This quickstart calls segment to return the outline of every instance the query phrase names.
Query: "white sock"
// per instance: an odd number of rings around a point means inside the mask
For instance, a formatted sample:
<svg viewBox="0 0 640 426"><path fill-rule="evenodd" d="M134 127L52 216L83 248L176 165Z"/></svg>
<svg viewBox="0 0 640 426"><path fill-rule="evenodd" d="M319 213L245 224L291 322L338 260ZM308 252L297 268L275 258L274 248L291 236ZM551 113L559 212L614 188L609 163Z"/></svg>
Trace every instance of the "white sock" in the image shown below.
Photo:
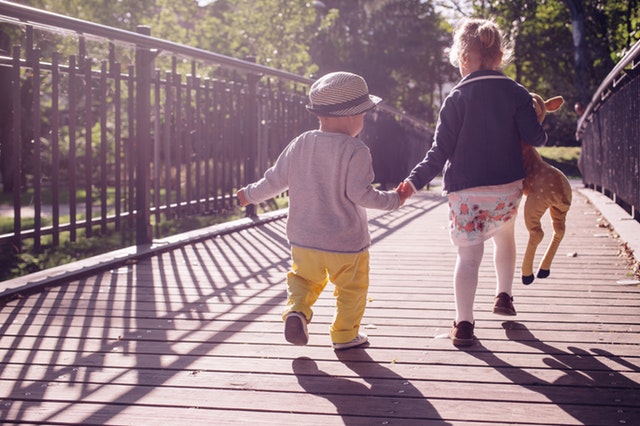
<svg viewBox="0 0 640 426"><path fill-rule="evenodd" d="M478 274L484 251L484 242L471 246L458 247L458 254L454 274L454 294L456 310L456 315L455 319L456 323L463 321L468 321L473 324L474 320L473 312L473 308L478 282Z"/></svg>
<svg viewBox="0 0 640 426"><path fill-rule="evenodd" d="M497 279L496 295L503 292L512 295L512 287L516 261L515 226L515 220L510 223L503 226L493 238L494 248L494 266Z"/></svg>

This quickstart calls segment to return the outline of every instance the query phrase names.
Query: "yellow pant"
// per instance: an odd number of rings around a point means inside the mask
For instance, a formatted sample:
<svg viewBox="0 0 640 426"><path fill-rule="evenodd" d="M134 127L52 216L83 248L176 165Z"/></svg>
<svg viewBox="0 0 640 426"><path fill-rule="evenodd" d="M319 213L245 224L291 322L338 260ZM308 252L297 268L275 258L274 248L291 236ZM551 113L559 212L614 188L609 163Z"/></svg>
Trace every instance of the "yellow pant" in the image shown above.
<svg viewBox="0 0 640 426"><path fill-rule="evenodd" d="M336 309L330 329L331 338L333 343L343 343L351 341L357 336L366 305L369 282L369 251L364 251L356 254L327 252L292 246L292 270L287 274L288 294L287 306L283 314L283 319L290 311L302 312L310 322L313 315L312 307L329 281L335 285Z"/></svg>

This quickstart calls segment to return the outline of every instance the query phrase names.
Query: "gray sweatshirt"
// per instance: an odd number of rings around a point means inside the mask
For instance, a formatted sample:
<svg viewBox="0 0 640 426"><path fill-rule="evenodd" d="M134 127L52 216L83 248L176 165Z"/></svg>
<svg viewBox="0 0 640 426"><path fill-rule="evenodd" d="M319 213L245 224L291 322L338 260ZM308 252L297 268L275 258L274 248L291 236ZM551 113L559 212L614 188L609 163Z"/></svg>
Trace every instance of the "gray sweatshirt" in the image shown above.
<svg viewBox="0 0 640 426"><path fill-rule="evenodd" d="M266 171L263 178L245 187L245 195L248 201L255 204L289 190L289 212L287 224L287 236L291 244L300 247L332 252L357 253L366 250L370 244L366 208L393 210L400 206L400 199L397 191L380 191L372 187L374 176L370 152L367 146L360 140L341 133L332 133L313 130L302 134L291 141L281 154L274 165Z"/></svg>

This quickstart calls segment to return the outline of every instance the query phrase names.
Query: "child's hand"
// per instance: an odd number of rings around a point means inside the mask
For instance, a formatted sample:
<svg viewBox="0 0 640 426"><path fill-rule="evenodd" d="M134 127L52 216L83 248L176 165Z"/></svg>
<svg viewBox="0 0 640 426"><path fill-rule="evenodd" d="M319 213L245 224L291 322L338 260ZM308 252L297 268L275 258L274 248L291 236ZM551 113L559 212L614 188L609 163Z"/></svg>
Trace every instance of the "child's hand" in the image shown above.
<svg viewBox="0 0 640 426"><path fill-rule="evenodd" d="M243 207L244 207L250 204L248 200L246 199L245 194L244 188L241 188L236 194L237 199L240 206Z"/></svg>
<svg viewBox="0 0 640 426"><path fill-rule="evenodd" d="M403 181L393 190L397 191L400 196L400 204L403 205L407 198L408 199L414 192L414 191L411 185L407 182Z"/></svg>

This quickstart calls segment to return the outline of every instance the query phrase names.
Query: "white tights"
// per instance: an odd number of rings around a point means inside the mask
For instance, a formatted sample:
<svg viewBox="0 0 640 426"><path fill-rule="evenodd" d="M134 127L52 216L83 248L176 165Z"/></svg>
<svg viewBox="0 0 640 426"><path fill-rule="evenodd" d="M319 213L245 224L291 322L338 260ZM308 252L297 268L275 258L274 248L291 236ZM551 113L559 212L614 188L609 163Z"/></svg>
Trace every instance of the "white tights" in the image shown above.
<svg viewBox="0 0 640 426"><path fill-rule="evenodd" d="M474 301L478 283L478 274L484 251L484 242L470 246L459 246L456 264L454 272L454 294L456 310L455 322L465 321L474 322L473 309ZM502 292L511 295L516 259L515 232L515 219L506 224L493 236L494 252L494 266L497 279L496 295Z"/></svg>

